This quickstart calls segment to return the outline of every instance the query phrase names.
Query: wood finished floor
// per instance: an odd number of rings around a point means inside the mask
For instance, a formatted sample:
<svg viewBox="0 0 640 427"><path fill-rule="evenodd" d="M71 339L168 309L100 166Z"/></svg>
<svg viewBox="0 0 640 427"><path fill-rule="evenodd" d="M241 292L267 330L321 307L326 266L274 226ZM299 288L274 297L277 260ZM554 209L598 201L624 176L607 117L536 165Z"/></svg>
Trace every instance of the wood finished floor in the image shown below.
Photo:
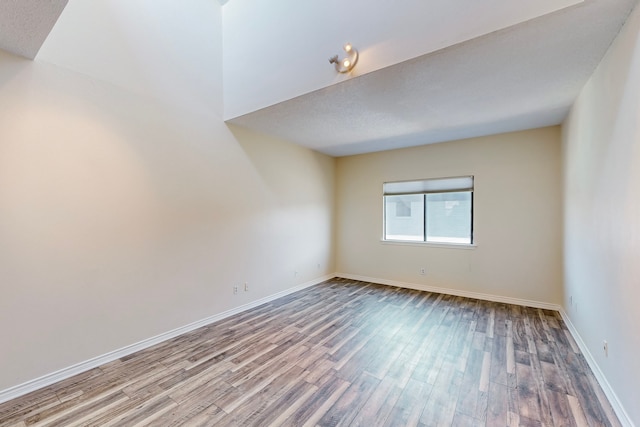
<svg viewBox="0 0 640 427"><path fill-rule="evenodd" d="M153 426L340 426L616 426L620 425L584 358L557 312L371 284L343 279L333 279L115 361L0 405L0 426L132 426L136 425Z"/></svg>

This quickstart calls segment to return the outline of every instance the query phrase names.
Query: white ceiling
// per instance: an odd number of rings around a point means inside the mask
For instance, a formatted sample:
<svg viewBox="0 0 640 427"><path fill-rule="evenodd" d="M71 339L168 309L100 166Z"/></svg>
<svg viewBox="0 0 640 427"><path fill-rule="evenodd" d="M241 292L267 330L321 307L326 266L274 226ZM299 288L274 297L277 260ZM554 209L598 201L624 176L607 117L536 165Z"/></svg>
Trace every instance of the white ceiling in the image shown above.
<svg viewBox="0 0 640 427"><path fill-rule="evenodd" d="M231 119L292 98L475 38L581 3L583 0L402 0L372 2L368 0L324 0L320 2L308 2L296 0L233 0L223 7L224 118ZM361 53L357 68L347 75L337 73L326 59L340 52L344 42L351 42Z"/></svg>
<svg viewBox="0 0 640 427"><path fill-rule="evenodd" d="M44 41L53 27L66 5L68 0L0 0L0 49L31 59L35 57Z"/></svg>
<svg viewBox="0 0 640 427"><path fill-rule="evenodd" d="M432 143L558 124L562 122L579 92L593 72L638 0L587 0L582 3L502 30L320 89L315 91L233 119L228 122L289 140L333 156L341 156Z"/></svg>
<svg viewBox="0 0 640 427"><path fill-rule="evenodd" d="M404 147L557 124L561 123L571 105L614 39L631 10L640 0L585 0L579 4L539 16L525 22L513 15L520 23L483 35L410 59L377 68L370 66L380 59L372 57L393 45L392 40L378 41L375 47L357 44L358 38L365 40L377 30L370 25L350 40L362 51L361 60L351 76L337 75L326 58L339 50L336 41L344 37L332 26L327 33L306 34L302 41L290 39L290 47L320 44L323 38L330 37L330 51L311 52L320 62L310 62L312 67L324 67L321 72L331 80L308 93L232 118L228 122L280 137L331 155L339 156ZM0 0L0 49L33 59L67 4L67 0ZM233 49L220 53L200 42L189 46L184 65L176 68L167 82L162 81L147 91L163 91L170 83L185 80L198 82L200 77L192 68L201 66L204 56L242 53L251 58L250 51ZM80 57L97 55L90 45L99 38L78 34L65 34L64 29L78 29L78 25L62 25L53 38L62 42L49 49L49 62L71 55L81 39L87 44ZM79 0L70 6L69 21L86 19L85 33L93 31L97 17ZM285 17L296 25L292 28L299 31L310 25L303 20L314 20L314 13L304 8L323 7L335 0L328 0L314 6L295 2L295 10L304 16L298 20ZM222 6L222 23L228 27L230 12L240 5L250 11L256 5L250 0L233 0ZM281 27L267 27L266 31L249 33L254 42L253 50L264 49L263 39L272 31L277 38ZM169 45L161 36L145 33L145 49ZM454 22L442 27L452 34L439 42L456 39L455 32L461 26ZM281 77L275 86L286 94L292 80ZM447 0L446 5L456 4L482 7L474 0ZM420 38L427 35L417 32L412 45L431 45ZM137 3L143 17L152 2ZM118 44L124 49L141 41L136 39ZM423 3L415 0L401 0L405 7ZM260 84L254 93L273 89L270 85ZM165 17L169 26L162 26L170 37L172 17ZM111 13L110 19L136 19ZM242 76L246 68L229 71ZM298 79L308 76L297 67ZM125 36L141 38L134 30ZM266 71L264 66L254 66L258 73ZM562 0L563 5L572 4L574 0ZM199 21L193 25L211 28ZM228 81L228 74L225 68L225 88ZM143 71L153 72L152 67L146 67ZM256 83L245 78L247 85ZM284 7L287 0L278 0ZM254 14L261 20L264 14ZM422 21L413 19L415 26ZM206 90L218 97L214 90Z"/></svg>

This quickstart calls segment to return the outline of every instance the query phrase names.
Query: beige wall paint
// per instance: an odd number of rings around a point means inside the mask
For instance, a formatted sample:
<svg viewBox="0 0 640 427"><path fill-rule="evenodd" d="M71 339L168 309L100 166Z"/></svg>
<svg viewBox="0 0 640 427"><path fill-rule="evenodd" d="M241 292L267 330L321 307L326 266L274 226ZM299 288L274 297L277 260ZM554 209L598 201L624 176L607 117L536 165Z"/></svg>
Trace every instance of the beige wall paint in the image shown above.
<svg viewBox="0 0 640 427"><path fill-rule="evenodd" d="M560 127L553 127L342 158L337 160L337 272L429 286L558 304L561 299L562 258L561 241L561 210ZM443 177L475 175L474 210L475 249L467 249L382 243L382 183L389 181ZM424 277L419 274L420 267L426 267L427 273Z"/></svg>
<svg viewBox="0 0 640 427"><path fill-rule="evenodd" d="M563 127L565 206L565 282L564 304L572 322L633 422L640 426L640 391L637 386L640 381L640 364L637 359L640 349L640 312L637 305L640 300L640 140L640 9L636 8L602 62L581 93ZM604 339L609 342L609 356L605 357L603 346Z"/></svg>
<svg viewBox="0 0 640 427"><path fill-rule="evenodd" d="M217 115L170 108L167 104L65 69L0 53L0 344L0 391L139 341L287 289L334 271L332 245L334 173L334 159L288 143L239 130L230 131ZM232 285L248 281L251 291L233 296Z"/></svg>

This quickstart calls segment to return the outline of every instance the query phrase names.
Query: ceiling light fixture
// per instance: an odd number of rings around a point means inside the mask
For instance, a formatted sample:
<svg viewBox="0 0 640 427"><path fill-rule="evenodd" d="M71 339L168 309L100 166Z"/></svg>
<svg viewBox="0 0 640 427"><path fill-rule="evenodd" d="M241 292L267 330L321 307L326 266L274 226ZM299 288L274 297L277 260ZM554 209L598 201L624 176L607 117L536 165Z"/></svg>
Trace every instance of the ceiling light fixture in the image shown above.
<svg viewBox="0 0 640 427"><path fill-rule="evenodd" d="M329 60L329 62L335 64L336 71L340 73L344 73L348 72L352 70L356 64L358 59L358 52L350 43L346 43L343 48L346 53L346 57L342 59L338 59L338 55L333 56Z"/></svg>

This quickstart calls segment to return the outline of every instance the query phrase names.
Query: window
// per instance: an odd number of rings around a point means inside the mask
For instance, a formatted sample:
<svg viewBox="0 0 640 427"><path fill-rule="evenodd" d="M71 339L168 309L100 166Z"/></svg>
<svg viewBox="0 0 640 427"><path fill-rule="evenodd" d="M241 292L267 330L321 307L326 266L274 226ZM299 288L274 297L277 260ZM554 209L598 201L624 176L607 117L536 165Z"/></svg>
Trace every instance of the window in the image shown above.
<svg viewBox="0 0 640 427"><path fill-rule="evenodd" d="M410 202L399 199L396 204L396 216L399 217L411 217L411 211L412 207Z"/></svg>
<svg viewBox="0 0 640 427"><path fill-rule="evenodd" d="M473 244L473 189L474 181L472 176L461 177L430 179L415 181L392 182L384 183L383 189L384 199L384 239L392 241L406 241L463 244Z"/></svg>

